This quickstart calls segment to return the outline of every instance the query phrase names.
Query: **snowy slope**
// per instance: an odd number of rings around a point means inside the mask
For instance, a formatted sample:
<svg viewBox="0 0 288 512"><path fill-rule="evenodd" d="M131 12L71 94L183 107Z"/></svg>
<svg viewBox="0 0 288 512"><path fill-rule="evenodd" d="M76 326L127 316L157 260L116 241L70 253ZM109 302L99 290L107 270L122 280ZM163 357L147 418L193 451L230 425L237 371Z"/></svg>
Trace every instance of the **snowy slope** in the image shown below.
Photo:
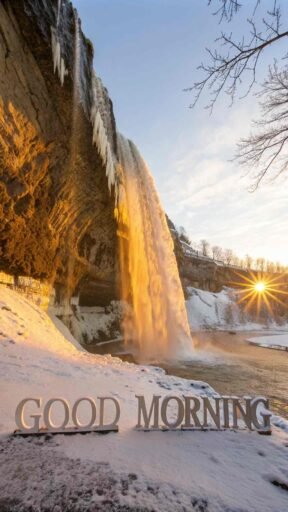
<svg viewBox="0 0 288 512"><path fill-rule="evenodd" d="M265 324L261 323L246 312L241 309L237 303L237 296L235 290L228 288L224 288L220 293L215 293L198 289L188 286L187 291L189 297L186 301L186 307L190 326L193 331L206 329L235 330L261 330L266 329L281 330L288 331L288 324L282 325L277 324L272 318L268 318Z"/></svg>
<svg viewBox="0 0 288 512"><path fill-rule="evenodd" d="M288 460L288 439L284 431L274 427L272 437L260 436L255 432L137 432L134 428L136 420L135 394L144 394L147 398L155 394L214 394L213 390L204 383L166 376L162 370L153 367L137 366L106 356L98 356L85 353L58 320L60 332L45 313L11 290L0 287L0 510L6 512L79 511L151 511L176 512L180 511L211 512L287 512ZM62 396L72 401L81 396L114 395L121 403L120 433L103 436L93 434L67 437L57 435L51 439L11 439L8 434L14 429L14 413L16 405L22 398L29 396L47 397Z"/></svg>

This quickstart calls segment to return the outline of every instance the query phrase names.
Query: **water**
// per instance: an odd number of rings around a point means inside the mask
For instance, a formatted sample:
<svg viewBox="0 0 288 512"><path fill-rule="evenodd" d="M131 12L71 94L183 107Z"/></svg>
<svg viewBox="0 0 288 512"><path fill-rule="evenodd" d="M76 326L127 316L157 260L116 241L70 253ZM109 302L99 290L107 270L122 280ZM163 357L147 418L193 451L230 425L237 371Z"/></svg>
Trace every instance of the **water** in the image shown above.
<svg viewBox="0 0 288 512"><path fill-rule="evenodd" d="M128 226L123 226L120 235L120 257L122 298L128 303L132 304L132 309L127 308L123 324L124 336L127 343L131 342L136 345L143 359L153 360L153 358L181 358L192 352L192 346L183 292L180 280L175 256L173 243L164 213L149 169L133 143L119 134L117 141L120 155L120 162L123 172Z"/></svg>
<svg viewBox="0 0 288 512"><path fill-rule="evenodd" d="M241 396L248 395L252 396L263 395L270 399L270 406L273 411L288 419L288 352L267 349L248 344L245 340L250 337L258 336L254 333L244 333L230 334L226 332L200 332L194 334L195 354L195 359L179 364L159 364L170 374L189 379L202 380L209 383L220 394Z"/></svg>

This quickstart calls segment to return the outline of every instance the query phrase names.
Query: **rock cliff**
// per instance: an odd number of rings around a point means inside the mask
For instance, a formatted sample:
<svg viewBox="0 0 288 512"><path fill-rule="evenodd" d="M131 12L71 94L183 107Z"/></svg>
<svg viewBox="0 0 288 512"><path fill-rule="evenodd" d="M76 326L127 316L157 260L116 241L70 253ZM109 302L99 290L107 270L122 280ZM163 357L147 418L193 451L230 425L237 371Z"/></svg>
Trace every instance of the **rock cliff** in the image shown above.
<svg viewBox="0 0 288 512"><path fill-rule="evenodd" d="M0 269L15 275L27 275L55 282L59 301L65 293L73 293L75 289L83 295L83 300L105 305L116 296L116 224L113 217L114 205L113 191L109 193L103 160L93 143L93 128L90 117L93 101L92 83L93 79L93 48L82 32L80 21L70 2L53 0L2 0L0 7ZM112 103L103 87L102 100L109 115L111 145L116 144L116 134Z"/></svg>

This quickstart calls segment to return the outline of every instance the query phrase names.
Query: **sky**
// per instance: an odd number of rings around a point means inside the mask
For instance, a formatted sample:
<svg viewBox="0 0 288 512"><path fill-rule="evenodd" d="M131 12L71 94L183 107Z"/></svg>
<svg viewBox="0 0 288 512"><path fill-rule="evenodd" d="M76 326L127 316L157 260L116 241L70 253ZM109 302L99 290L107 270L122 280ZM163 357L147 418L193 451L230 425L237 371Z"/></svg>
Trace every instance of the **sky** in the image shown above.
<svg viewBox="0 0 288 512"><path fill-rule="evenodd" d="M205 48L214 46L214 42L222 27L205 0L73 0L82 21L82 30L92 41L95 49L94 68L106 86L113 102L118 130L135 142L151 170L165 211L176 225L184 227L194 244L205 238L212 244L231 249L241 258L248 253L253 257L264 257L270 260L288 264L288 210L287 179L285 175L273 182L264 183L254 194L248 191L252 179L233 159L237 141L250 133L251 120L259 114L257 99L251 93L246 99L237 99L231 108L228 96L221 96L212 115L204 108L209 100L207 91L194 109L189 108L192 98L191 93L182 91L201 76L197 67L203 59L207 61ZM262 82L267 72L268 65L274 59L283 55L283 47L279 44L265 54L259 64L258 82ZM252 7L250 0L230 28L240 37ZM270 0L263 0L262 6L272 5Z"/></svg>

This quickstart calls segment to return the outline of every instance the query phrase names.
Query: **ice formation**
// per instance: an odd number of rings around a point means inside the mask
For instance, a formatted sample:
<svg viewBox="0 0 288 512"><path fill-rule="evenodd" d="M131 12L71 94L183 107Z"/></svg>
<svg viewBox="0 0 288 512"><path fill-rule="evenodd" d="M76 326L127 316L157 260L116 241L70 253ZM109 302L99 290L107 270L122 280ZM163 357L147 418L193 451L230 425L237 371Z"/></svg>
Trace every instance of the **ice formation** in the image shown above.
<svg viewBox="0 0 288 512"><path fill-rule="evenodd" d="M51 37L52 49L53 61L54 73L58 72L58 76L61 84L63 87L65 76L68 75L68 71L66 68L64 60L62 56L61 55L61 47L59 38L57 34L57 32L54 27L51 27Z"/></svg>
<svg viewBox="0 0 288 512"><path fill-rule="evenodd" d="M132 314L127 313L123 325L126 343L136 344L141 354L148 358L180 358L190 355L192 350L192 341L186 312L184 296L174 252L174 246L163 209L160 202L153 179L147 166L135 145L119 134L117 142L125 183L125 196L128 225L126 229L126 236L120 236L120 259L122 284L122 299L132 304Z"/></svg>
<svg viewBox="0 0 288 512"><path fill-rule="evenodd" d="M113 143L114 127L112 123L111 113L109 108L107 108L107 93L101 81L94 72L92 84L93 102L91 112L91 120L93 127L93 142L96 146L104 164L106 169L106 175L108 179L108 186L110 193L113 185L115 201L114 215L117 221L123 225L128 223L126 204L126 194L124 184L124 177L123 170L113 150Z"/></svg>
<svg viewBox="0 0 288 512"><path fill-rule="evenodd" d="M108 125L105 101L102 83L94 74L92 83L93 101L91 112L91 119L93 126L93 142L96 146L103 162L106 168L106 174L108 181L108 188L111 193L112 185L116 185L116 164L111 147L107 132ZM105 120L107 128L105 126ZM116 191L115 198L117 195Z"/></svg>
<svg viewBox="0 0 288 512"><path fill-rule="evenodd" d="M53 65L54 73L58 72L58 76L60 81L62 87L64 83L65 76L68 75L68 71L66 68L64 59L61 53L61 45L59 35L59 28L61 12L62 1L58 0L56 28L51 25L51 41L52 47Z"/></svg>

